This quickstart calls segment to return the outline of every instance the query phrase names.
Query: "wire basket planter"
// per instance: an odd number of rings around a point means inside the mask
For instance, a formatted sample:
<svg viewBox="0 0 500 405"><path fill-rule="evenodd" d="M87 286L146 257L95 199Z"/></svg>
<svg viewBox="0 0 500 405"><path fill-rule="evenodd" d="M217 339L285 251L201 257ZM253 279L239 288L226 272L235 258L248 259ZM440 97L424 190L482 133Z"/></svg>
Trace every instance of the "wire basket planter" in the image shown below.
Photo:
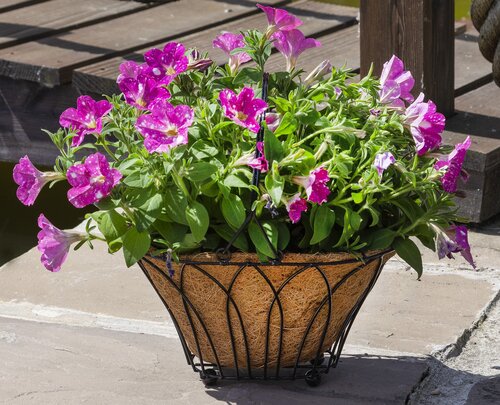
<svg viewBox="0 0 500 405"><path fill-rule="evenodd" d="M361 259L347 254L286 254L281 261L261 263L254 254L235 253L228 261L214 253L205 253L183 258L173 265L174 275L170 276L164 258L148 255L139 262L142 269L165 305L178 332L187 362L208 386L220 379L288 379L305 378L308 385L315 386L320 383L321 376L337 365L344 344L352 324L360 308L376 281L385 262L394 254L390 251L370 252Z"/></svg>

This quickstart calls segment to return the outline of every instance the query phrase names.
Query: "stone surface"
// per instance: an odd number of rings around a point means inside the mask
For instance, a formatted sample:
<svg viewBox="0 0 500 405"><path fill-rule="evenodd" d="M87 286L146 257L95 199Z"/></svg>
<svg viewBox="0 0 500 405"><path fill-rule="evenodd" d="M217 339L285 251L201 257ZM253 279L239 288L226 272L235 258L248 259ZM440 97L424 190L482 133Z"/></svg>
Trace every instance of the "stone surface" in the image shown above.
<svg viewBox="0 0 500 405"><path fill-rule="evenodd" d="M485 380L475 384L469 393L466 405L494 405L499 403L500 399L500 376L498 376L493 378Z"/></svg>

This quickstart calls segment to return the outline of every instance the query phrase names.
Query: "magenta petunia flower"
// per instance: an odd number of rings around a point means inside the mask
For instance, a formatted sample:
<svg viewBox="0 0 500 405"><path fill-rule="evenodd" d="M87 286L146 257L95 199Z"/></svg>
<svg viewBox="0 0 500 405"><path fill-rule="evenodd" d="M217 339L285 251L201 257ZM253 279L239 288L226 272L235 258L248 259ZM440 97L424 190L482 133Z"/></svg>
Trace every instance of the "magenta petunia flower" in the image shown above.
<svg viewBox="0 0 500 405"><path fill-rule="evenodd" d="M280 124L281 120L281 115L277 113L267 113L265 117L265 121L269 130L273 132L277 129Z"/></svg>
<svg viewBox="0 0 500 405"><path fill-rule="evenodd" d="M263 173L267 172L269 168L269 164L264 154L264 142L257 142L256 146L260 156L258 157L255 156L255 153L249 153L242 156L234 163L234 166L241 166L246 165L259 170Z"/></svg>
<svg viewBox="0 0 500 405"><path fill-rule="evenodd" d="M305 188L308 200L320 204L326 202L328 197L331 192L326 183L330 180L328 172L324 167L320 167L315 169L311 172L309 176L296 176L292 179L294 183L300 185Z"/></svg>
<svg viewBox="0 0 500 405"><path fill-rule="evenodd" d="M126 61L121 63L119 67L120 74L117 78L117 82L118 86L124 79L137 79L139 75L151 75L149 67L146 63L139 64L134 61Z"/></svg>
<svg viewBox="0 0 500 405"><path fill-rule="evenodd" d="M161 153L166 152L172 148L179 145L188 143L188 128L193 123L194 115L194 111L186 105L173 106L165 99L159 99L150 105L151 114L141 116L137 119L136 128L145 138L144 145L150 153L157 152Z"/></svg>
<svg viewBox="0 0 500 405"><path fill-rule="evenodd" d="M108 196L121 178L122 174L116 169L111 168L104 155L98 152L88 156L83 164L77 164L70 167L67 172L67 180L72 187L67 194L70 203L76 207L81 208L95 203Z"/></svg>
<svg viewBox="0 0 500 405"><path fill-rule="evenodd" d="M54 272L58 272L66 259L69 249L72 244L86 239L88 235L73 231L62 231L50 223L42 213L38 219L38 225L41 229L38 234L38 249L42 254L41 261L47 270Z"/></svg>
<svg viewBox="0 0 500 405"><path fill-rule="evenodd" d="M123 78L118 84L121 91L124 95L127 103L141 110L149 109L150 104L157 99L161 98L166 99L170 99L170 93L165 87L159 86L155 79L145 75L141 74L134 78Z"/></svg>
<svg viewBox="0 0 500 405"><path fill-rule="evenodd" d="M145 53L144 58L151 71L152 75L162 84L168 84L177 76L181 73L187 70L189 61L185 54L185 48L181 43L171 42L166 44L162 51L161 49L153 48Z"/></svg>
<svg viewBox="0 0 500 405"><path fill-rule="evenodd" d="M64 178L62 174L55 172L41 172L32 164L28 156L24 156L19 161L19 163L15 165L13 172L13 179L19 186L16 192L17 197L23 204L28 206L33 205L37 197L44 185L53 180Z"/></svg>
<svg viewBox="0 0 500 405"><path fill-rule="evenodd" d="M287 201L286 206L290 218L292 223L297 223L300 221L302 212L306 212L308 210L307 201L303 198L300 197L300 194L295 194L291 199Z"/></svg>
<svg viewBox="0 0 500 405"><path fill-rule="evenodd" d="M454 193L457 188L457 182L460 175L465 180L467 179L467 175L462 171L462 167L467 151L471 145L470 137L467 137L465 141L456 145L453 151L445 158L437 161L434 166L436 170L444 170L444 173L441 179L442 185L444 190L450 193Z"/></svg>
<svg viewBox="0 0 500 405"><path fill-rule="evenodd" d="M391 107L400 108L404 108L405 106L403 100L409 103L413 102L414 98L411 94L415 81L412 75L409 71L405 71L403 62L397 57L394 54L391 59L383 64L384 65L380 80L381 87L379 93L381 103L390 105Z"/></svg>
<svg viewBox="0 0 500 405"><path fill-rule="evenodd" d="M436 251L437 249L439 260L445 257L453 258L453 253L460 253L473 268L476 268L471 252L468 240L468 231L465 225L455 225L451 227L447 231L443 231L439 226L433 225L433 227L436 231Z"/></svg>
<svg viewBox="0 0 500 405"><path fill-rule="evenodd" d="M224 32L217 37L213 42L213 47L221 49L229 58L229 67L232 73L235 73L238 69L240 65L251 60L251 57L245 52L239 52L235 54L231 53L234 49L241 48L245 46L243 39L244 38L242 34L235 34L228 32Z"/></svg>
<svg viewBox="0 0 500 405"><path fill-rule="evenodd" d="M278 31L273 34L274 44L277 49L286 57L287 69L290 72L296 65L299 55L307 49L321 46L320 42L312 38L305 38L304 34L299 30L294 29L289 31Z"/></svg>
<svg viewBox="0 0 500 405"><path fill-rule="evenodd" d="M415 142L418 155L422 156L428 151L432 150L440 146L442 140L441 135L445 127L445 117L440 113L436 112L436 105L431 101L423 102L424 94L420 93L418 97L406 110L405 117L405 121L410 127L411 132Z"/></svg>
<svg viewBox="0 0 500 405"><path fill-rule="evenodd" d="M222 90L219 95L219 100L225 115L230 119L239 125L249 129L251 131L257 133L260 127L257 121L257 117L265 111L267 107L267 104L264 100L254 97L254 91L249 87L244 87L238 95L229 89Z"/></svg>
<svg viewBox="0 0 500 405"><path fill-rule="evenodd" d="M289 13L285 10L257 4L257 7L261 9L266 15L269 24L266 33L268 39L274 33L278 31L288 31L294 29L303 24L303 23L300 19Z"/></svg>
<svg viewBox="0 0 500 405"><path fill-rule="evenodd" d="M382 177L383 173L389 166L395 162L395 159L391 152L386 152L382 153L376 154L373 165L377 170L379 177Z"/></svg>
<svg viewBox="0 0 500 405"><path fill-rule="evenodd" d="M77 100L77 108L68 108L60 116L59 122L62 127L69 128L76 132L77 136L72 139L72 146L75 147L81 144L86 134L94 133L99 134L102 130L102 117L109 113L113 107L111 103L105 100L99 101L95 101L89 96L84 95L79 97Z"/></svg>

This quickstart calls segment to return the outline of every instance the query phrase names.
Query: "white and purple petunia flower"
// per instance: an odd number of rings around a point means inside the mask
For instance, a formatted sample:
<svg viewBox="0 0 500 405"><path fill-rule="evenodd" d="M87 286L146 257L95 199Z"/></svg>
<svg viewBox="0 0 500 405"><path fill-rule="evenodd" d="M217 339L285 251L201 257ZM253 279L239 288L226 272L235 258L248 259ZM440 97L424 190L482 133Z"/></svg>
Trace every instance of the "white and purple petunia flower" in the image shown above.
<svg viewBox="0 0 500 405"><path fill-rule="evenodd" d="M240 157L234 164L234 166L241 166L245 165L255 169L259 170L263 173L267 172L269 168L269 164L264 154L264 142L257 142L256 147L259 153L258 157L255 156L255 153L248 153Z"/></svg>
<svg viewBox="0 0 500 405"><path fill-rule="evenodd" d="M469 264L474 268L476 268L471 252L468 240L468 232L466 226L462 225L455 225L446 231L435 225L433 227L436 231L436 250L437 250L439 259L446 257L453 258L453 253L460 253Z"/></svg>
<svg viewBox="0 0 500 405"><path fill-rule="evenodd" d="M414 139L418 155L421 156L427 152L439 147L442 141L441 134L444 130L446 120L443 114L436 112L436 105L431 101L423 102L424 94L421 92L417 99L406 109L405 116L405 122L410 128L411 133Z"/></svg>
<svg viewBox="0 0 500 405"><path fill-rule="evenodd" d="M395 162L395 158L391 152L384 152L376 155L374 161L373 165L376 169L378 173L379 177L382 177L383 173L389 166Z"/></svg>
<svg viewBox="0 0 500 405"><path fill-rule="evenodd" d="M188 58L185 54L185 47L181 43L171 42L166 44L163 50L153 48L145 53L144 58L154 78L161 84L168 85L177 76L181 73L187 70L189 62Z"/></svg>
<svg viewBox="0 0 500 405"><path fill-rule="evenodd" d="M296 176L292 179L294 183L300 185L305 188L308 200L315 203L322 204L327 201L327 199L331 191L328 187L327 184L330 179L328 172L324 167L320 167L315 169L311 172L309 176Z"/></svg>
<svg viewBox="0 0 500 405"><path fill-rule="evenodd" d="M37 197L44 185L53 180L64 178L64 176L56 172L41 172L33 165L28 156L25 156L20 159L18 164L15 165L13 172L13 178L16 184L19 186L16 192L17 197L23 204L28 206L33 205Z"/></svg>
<svg viewBox="0 0 500 405"><path fill-rule="evenodd" d="M288 31L294 29L303 24L301 20L283 9L275 8L268 6L257 4L257 7L261 9L266 15L268 22L268 27L266 31L267 39L274 33L278 31Z"/></svg>
<svg viewBox="0 0 500 405"><path fill-rule="evenodd" d="M278 31L272 35L272 39L274 39L274 46L286 57L286 67L289 72L296 66L297 60L301 53L308 49L321 46L320 42L312 38L306 38L300 30L294 29L289 31Z"/></svg>
<svg viewBox="0 0 500 405"><path fill-rule="evenodd" d="M251 60L251 57L245 52L232 53L233 50L246 46L243 40L244 38L242 34L234 34L230 32L224 32L217 37L213 42L213 47L221 49L229 58L229 62L228 62L230 70L233 74L237 71L240 65L247 62Z"/></svg>
<svg viewBox="0 0 500 405"><path fill-rule="evenodd" d="M74 243L87 239L87 235L86 234L73 231L62 231L49 222L43 214L41 214L38 219L38 225L41 229L38 234L38 249L42 254L41 261L47 270L54 272L58 272L66 259L70 246Z"/></svg>
<svg viewBox="0 0 500 405"><path fill-rule="evenodd" d="M404 101L410 103L414 101L414 98L411 92L415 83L415 81L412 75L409 71L405 71L403 62L397 57L394 54L391 59L384 63L383 70L380 79L381 87L379 93L381 103L386 104L392 107L403 109L405 106Z"/></svg>
<svg viewBox="0 0 500 405"><path fill-rule="evenodd" d="M134 61L126 61L121 63L119 67L120 74L117 78L117 84L119 85L122 80L126 79L137 79L139 75L149 75L151 74L149 66L145 63L140 64Z"/></svg>
<svg viewBox="0 0 500 405"><path fill-rule="evenodd" d="M72 146L75 147L81 144L86 134L94 133L97 134L101 133L102 129L102 117L109 113L113 107L111 103L105 100L99 101L95 101L89 96L84 95L79 97L77 100L77 108L68 108L60 116L59 122L62 127L69 128L76 132L76 136L72 139Z"/></svg>
<svg viewBox="0 0 500 405"><path fill-rule="evenodd" d="M227 117L239 125L248 129L253 132L257 133L260 127L257 121L258 116L264 112L268 105L264 100L255 97L253 89L249 87L244 87L239 94L235 94L232 90L228 89L222 90L219 95L219 100L225 115Z"/></svg>
<svg viewBox="0 0 500 405"><path fill-rule="evenodd" d="M152 102L160 98L166 99L170 99L170 93L164 86L160 86L154 78L140 73L136 78L123 78L118 84L121 91L125 96L125 100L128 104L133 106L140 110L148 110Z"/></svg>
<svg viewBox="0 0 500 405"><path fill-rule="evenodd" d="M108 196L123 176L117 169L111 168L105 156L98 152L88 156L85 160L83 164L77 164L70 167L67 172L67 180L72 187L67 194L69 202L76 207L81 208L95 203Z"/></svg>
<svg viewBox="0 0 500 405"><path fill-rule="evenodd" d="M281 122L281 115L277 113L267 113L265 117L265 121L268 129L273 132L278 128Z"/></svg>
<svg viewBox="0 0 500 405"><path fill-rule="evenodd" d="M289 214L289 217L292 223L297 223L300 221L302 212L306 212L308 210L307 201L303 198L300 197L300 194L296 194L286 202L286 207Z"/></svg>
<svg viewBox="0 0 500 405"><path fill-rule="evenodd" d="M176 146L188 143L188 129L193 122L194 116L194 112L189 106L185 105L172 106L166 99L158 99L150 105L151 114L143 115L138 118L136 124L136 129L145 137L144 144L145 148L151 153L156 152L161 153L166 152Z"/></svg>
<svg viewBox="0 0 500 405"><path fill-rule="evenodd" d="M434 166L436 170L444 170L444 174L441 178L441 182L444 190L450 193L456 192L458 178L461 177L465 181L469 177L462 171L462 167L467 151L471 145L471 140L468 136L463 143L457 144L452 152L448 156L437 161Z"/></svg>

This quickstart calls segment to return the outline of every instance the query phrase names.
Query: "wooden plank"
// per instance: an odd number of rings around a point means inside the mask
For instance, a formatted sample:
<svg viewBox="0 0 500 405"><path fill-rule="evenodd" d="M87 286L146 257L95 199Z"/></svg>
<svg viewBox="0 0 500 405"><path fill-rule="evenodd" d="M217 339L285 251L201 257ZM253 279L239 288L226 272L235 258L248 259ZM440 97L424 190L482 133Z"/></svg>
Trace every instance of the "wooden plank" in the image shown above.
<svg viewBox="0 0 500 405"><path fill-rule="evenodd" d="M355 24L358 11L356 8L346 7L312 1L297 2L283 7L303 20L302 31L308 36L316 36L346 27ZM76 69L73 76L73 84L83 93L111 94L117 92L116 80L119 65L126 60L141 60L143 54L149 47L123 57L119 57ZM176 39L187 47L195 47L203 52L209 51L212 59L219 64L226 63L226 56L218 50L212 48L212 40L222 31L236 32L253 28L265 29L268 20L260 13L259 14L194 34ZM161 47L163 42L154 46ZM354 49L354 53L359 52L358 48ZM274 60L272 55L270 63Z"/></svg>
<svg viewBox="0 0 500 405"><path fill-rule="evenodd" d="M0 13L5 12L11 11L12 10L30 6L34 4L38 4L39 3L49 1L47 0L2 0L0 6Z"/></svg>
<svg viewBox="0 0 500 405"><path fill-rule="evenodd" d="M87 0L83 1L65 0L53 0L53 1L36 4L32 6L14 10L0 14L0 48L3 48L66 30L78 28L93 23L101 22L113 18L117 18L129 13L147 8L147 4L132 1L110 0Z"/></svg>
<svg viewBox="0 0 500 405"><path fill-rule="evenodd" d="M407 68L411 70L416 80L414 93L418 94L421 90L436 103L440 111L447 115L453 113L454 89L454 0L381 0L375 1L361 0L360 9L361 41L361 73L366 74L373 62L375 74L379 75L382 69L382 64L394 54L404 60Z"/></svg>
<svg viewBox="0 0 500 405"><path fill-rule="evenodd" d="M469 181L459 187L465 192L468 198L456 200L459 205L459 213L474 222L481 222L495 215L500 213L500 164L500 103L496 102L500 97L500 89L492 82L475 90L456 98L457 115L447 120L446 130L443 135L444 144L453 145L462 142L467 136L471 136L472 143L464 163L464 168L469 174Z"/></svg>
<svg viewBox="0 0 500 405"><path fill-rule="evenodd" d="M231 0L225 1L201 0L179 0L116 19L67 32L57 34L34 43L27 43L4 49L0 53L0 75L39 82L47 86L53 86L69 82L75 68L112 57L125 54L155 43L190 33L257 12L254 1L236 2ZM267 3L276 3L278 0L272 0Z"/></svg>

